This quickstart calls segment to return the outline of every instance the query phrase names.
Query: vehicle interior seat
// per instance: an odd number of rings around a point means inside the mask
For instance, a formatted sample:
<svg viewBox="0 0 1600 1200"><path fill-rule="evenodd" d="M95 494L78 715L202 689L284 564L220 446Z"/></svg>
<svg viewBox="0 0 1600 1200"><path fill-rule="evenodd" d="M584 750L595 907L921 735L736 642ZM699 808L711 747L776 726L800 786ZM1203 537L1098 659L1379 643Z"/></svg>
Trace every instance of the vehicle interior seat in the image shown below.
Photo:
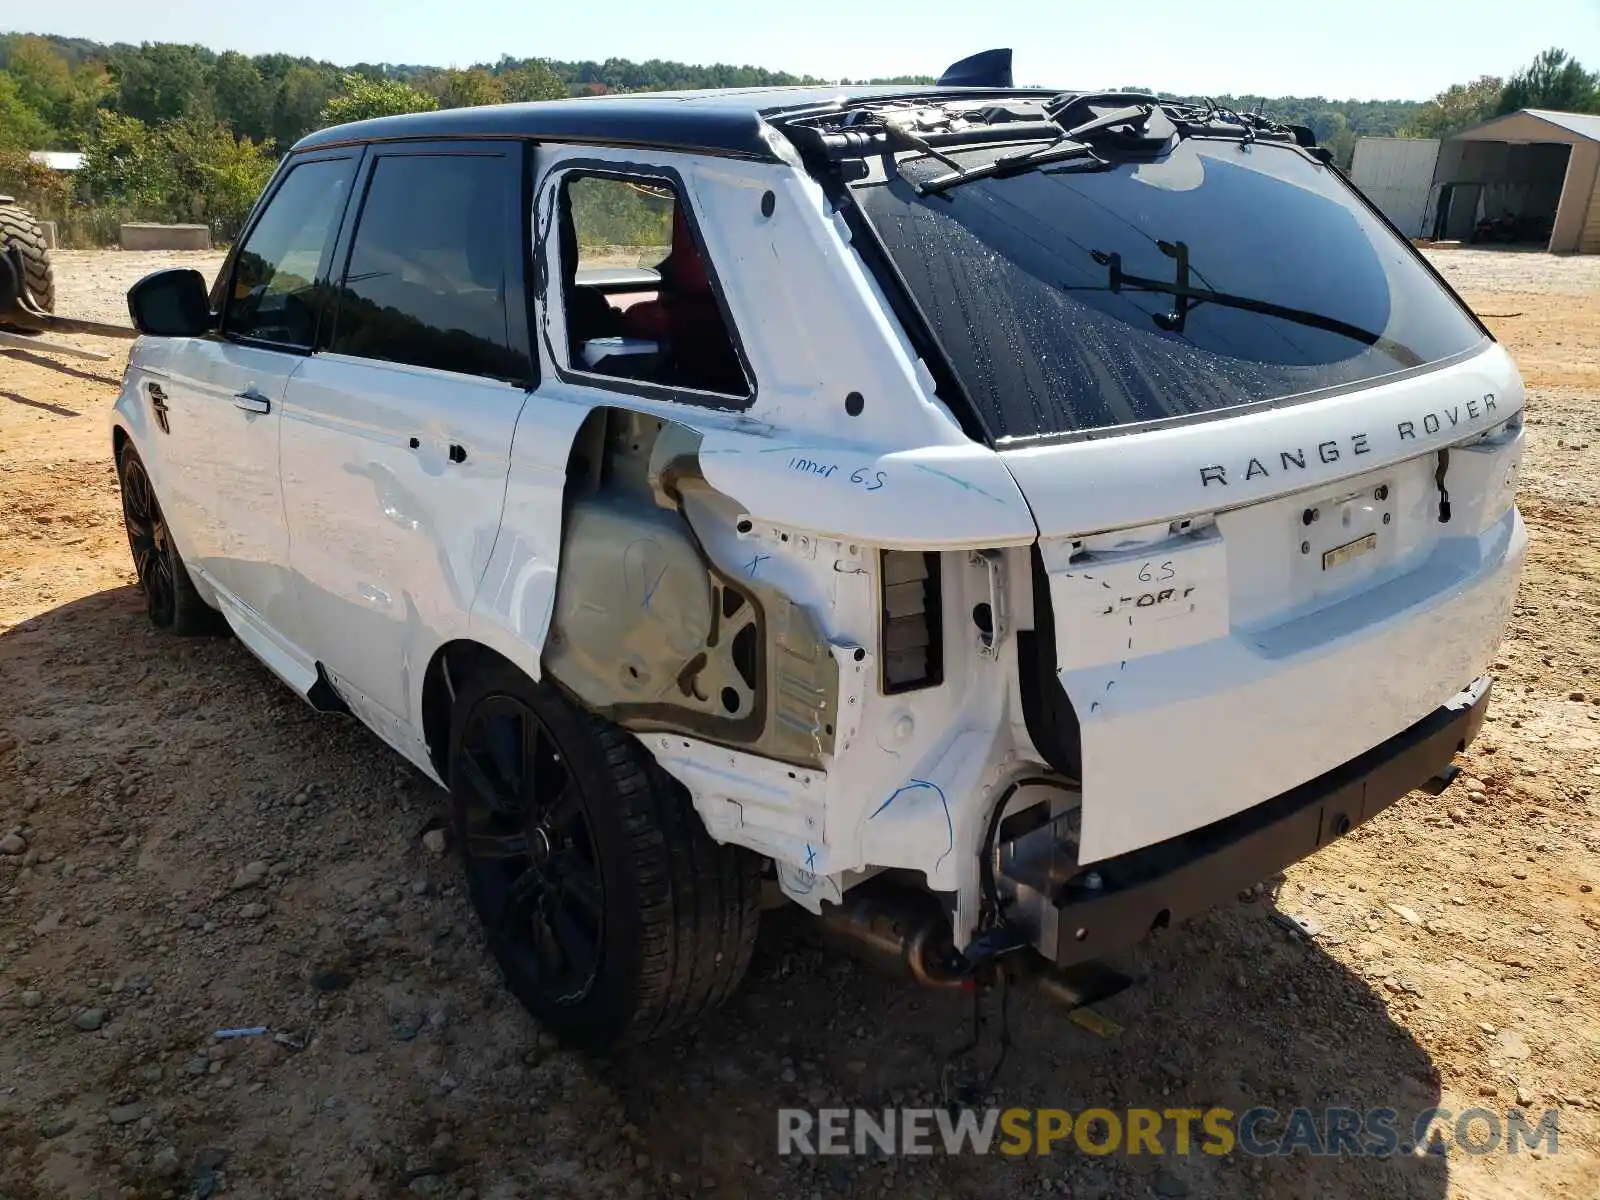
<svg viewBox="0 0 1600 1200"><path fill-rule="evenodd" d="M564 304L569 344L569 363L580 364L584 342L596 338L617 336L621 331L620 314L598 290L576 284L576 278L579 262L579 245L569 197L564 195L559 205L558 230Z"/></svg>
<svg viewBox="0 0 1600 1200"><path fill-rule="evenodd" d="M744 372L730 340L717 297L703 259L681 207L674 212L670 254L660 265L661 288L657 298L630 306L620 317L623 335L657 341L665 346L669 363L667 383L721 393L743 395L749 390Z"/></svg>

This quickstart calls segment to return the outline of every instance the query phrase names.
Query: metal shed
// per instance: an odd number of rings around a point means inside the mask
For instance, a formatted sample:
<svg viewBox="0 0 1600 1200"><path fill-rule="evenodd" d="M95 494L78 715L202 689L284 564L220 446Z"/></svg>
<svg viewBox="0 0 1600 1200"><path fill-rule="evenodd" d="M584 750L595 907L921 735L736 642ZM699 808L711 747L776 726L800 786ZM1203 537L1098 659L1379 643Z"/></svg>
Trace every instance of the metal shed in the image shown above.
<svg viewBox="0 0 1600 1200"><path fill-rule="evenodd" d="M1401 232L1411 237L1423 237L1441 144L1438 139L1363 136L1356 141L1351 171L1352 180Z"/></svg>
<svg viewBox="0 0 1600 1200"><path fill-rule="evenodd" d="M1481 219L1497 220L1504 240L1543 245L1552 252L1600 253L1600 116L1524 108L1446 139L1440 147L1428 204L1430 237L1468 240Z"/></svg>

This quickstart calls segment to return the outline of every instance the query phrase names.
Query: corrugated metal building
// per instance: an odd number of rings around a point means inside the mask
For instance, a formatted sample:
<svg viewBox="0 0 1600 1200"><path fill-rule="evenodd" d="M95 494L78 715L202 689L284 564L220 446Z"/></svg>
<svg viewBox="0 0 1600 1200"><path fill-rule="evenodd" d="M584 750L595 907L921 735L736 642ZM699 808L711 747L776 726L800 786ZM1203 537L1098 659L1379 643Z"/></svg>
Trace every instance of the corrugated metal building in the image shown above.
<svg viewBox="0 0 1600 1200"><path fill-rule="evenodd" d="M1361 137L1355 144L1351 176L1373 203L1407 236L1421 238L1441 143L1436 139Z"/></svg>
<svg viewBox="0 0 1600 1200"><path fill-rule="evenodd" d="M1441 142L1429 139L1358 139L1351 177L1408 236L1466 241L1482 220L1498 221L1506 239L1545 246L1552 252L1600 253L1600 116L1524 109L1462 132Z"/></svg>

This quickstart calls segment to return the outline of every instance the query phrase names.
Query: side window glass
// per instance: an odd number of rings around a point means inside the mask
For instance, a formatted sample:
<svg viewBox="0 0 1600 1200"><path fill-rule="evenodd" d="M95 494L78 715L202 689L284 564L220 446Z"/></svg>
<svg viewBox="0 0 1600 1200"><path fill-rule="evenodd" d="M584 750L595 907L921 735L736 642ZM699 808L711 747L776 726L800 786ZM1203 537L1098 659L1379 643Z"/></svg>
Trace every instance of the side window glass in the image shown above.
<svg viewBox="0 0 1600 1200"><path fill-rule="evenodd" d="M528 354L512 346L507 316L507 291L520 251L511 234L513 197L505 160L499 156L415 155L382 156L376 163L360 213L340 291L332 352L513 381L526 381L532 373Z"/></svg>
<svg viewBox="0 0 1600 1200"><path fill-rule="evenodd" d="M239 252L221 323L225 333L295 348L310 349L316 334L318 303L315 281L321 259L338 226L355 170L355 158L310 161L294 166L270 200Z"/></svg>
<svg viewBox="0 0 1600 1200"><path fill-rule="evenodd" d="M575 173L565 177L557 203L570 367L575 370L743 398L750 395L750 386L681 196L666 180Z"/></svg>

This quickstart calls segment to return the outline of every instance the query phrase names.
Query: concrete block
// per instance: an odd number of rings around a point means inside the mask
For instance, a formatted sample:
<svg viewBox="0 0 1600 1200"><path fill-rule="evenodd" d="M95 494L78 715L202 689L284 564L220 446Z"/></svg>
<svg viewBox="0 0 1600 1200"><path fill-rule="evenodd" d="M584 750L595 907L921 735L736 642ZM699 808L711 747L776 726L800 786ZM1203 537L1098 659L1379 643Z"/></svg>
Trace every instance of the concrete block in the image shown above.
<svg viewBox="0 0 1600 1200"><path fill-rule="evenodd" d="M52 250L57 248L58 242L57 223L52 220L39 221L46 248Z"/></svg>
<svg viewBox="0 0 1600 1200"><path fill-rule="evenodd" d="M127 223L120 226L120 243L123 250L211 250L210 228L202 224Z"/></svg>

